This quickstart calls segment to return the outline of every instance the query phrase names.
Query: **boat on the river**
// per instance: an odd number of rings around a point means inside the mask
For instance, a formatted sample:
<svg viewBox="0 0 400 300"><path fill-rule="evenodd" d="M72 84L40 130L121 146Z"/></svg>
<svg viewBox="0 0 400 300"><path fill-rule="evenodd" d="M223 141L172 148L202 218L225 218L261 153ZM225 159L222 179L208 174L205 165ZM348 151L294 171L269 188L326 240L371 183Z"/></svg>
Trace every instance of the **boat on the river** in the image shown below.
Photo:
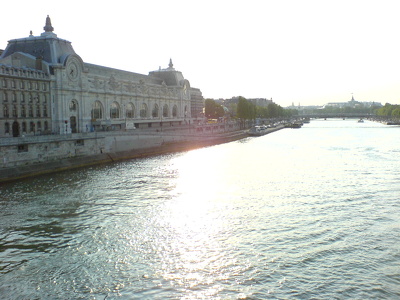
<svg viewBox="0 0 400 300"><path fill-rule="evenodd" d="M295 122L291 123L286 124L286 126L284 127L289 128L301 128L303 124L302 122Z"/></svg>
<svg viewBox="0 0 400 300"><path fill-rule="evenodd" d="M360 119L356 122L361 123L365 122L364 121L363 119Z"/></svg>
<svg viewBox="0 0 400 300"><path fill-rule="evenodd" d="M255 126L251 128L250 128L248 132L248 135L251 136L261 136L266 134L267 132L267 127L265 126Z"/></svg>

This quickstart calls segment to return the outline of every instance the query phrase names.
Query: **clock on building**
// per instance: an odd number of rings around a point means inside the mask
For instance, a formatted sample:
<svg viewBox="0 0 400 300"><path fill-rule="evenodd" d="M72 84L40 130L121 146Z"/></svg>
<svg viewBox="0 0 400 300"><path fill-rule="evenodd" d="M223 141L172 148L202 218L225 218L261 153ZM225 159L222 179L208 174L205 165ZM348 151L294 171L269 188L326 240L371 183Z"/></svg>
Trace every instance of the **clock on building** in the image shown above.
<svg viewBox="0 0 400 300"><path fill-rule="evenodd" d="M79 68L76 62L74 60L68 63L66 71L67 71L67 76L72 80L76 80L78 78L79 74Z"/></svg>

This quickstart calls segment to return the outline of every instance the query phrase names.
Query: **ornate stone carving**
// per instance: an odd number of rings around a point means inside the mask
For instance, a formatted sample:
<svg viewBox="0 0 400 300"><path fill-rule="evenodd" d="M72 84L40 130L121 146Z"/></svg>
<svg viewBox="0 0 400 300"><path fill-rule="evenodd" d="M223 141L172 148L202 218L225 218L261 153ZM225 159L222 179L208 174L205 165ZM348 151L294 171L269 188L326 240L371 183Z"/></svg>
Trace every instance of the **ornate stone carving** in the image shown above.
<svg viewBox="0 0 400 300"><path fill-rule="evenodd" d="M111 75L109 80L108 83L110 88L115 91L116 90L119 88L120 84L121 83L118 83L114 76L115 75Z"/></svg>
<svg viewBox="0 0 400 300"><path fill-rule="evenodd" d="M159 89L155 87L151 87L153 88L150 88L150 92L152 95L157 96L159 95Z"/></svg>
<svg viewBox="0 0 400 300"><path fill-rule="evenodd" d="M145 83L143 79L140 79L139 84L139 89L140 93L145 94L147 94L148 90L148 86Z"/></svg>
<svg viewBox="0 0 400 300"><path fill-rule="evenodd" d="M99 80L99 79L96 75L93 80L89 80L91 88L93 88L97 90L102 88L103 84L103 82Z"/></svg>
<svg viewBox="0 0 400 300"><path fill-rule="evenodd" d="M125 85L125 90L130 93L133 93L135 90L135 85L131 82L130 81L126 84Z"/></svg>

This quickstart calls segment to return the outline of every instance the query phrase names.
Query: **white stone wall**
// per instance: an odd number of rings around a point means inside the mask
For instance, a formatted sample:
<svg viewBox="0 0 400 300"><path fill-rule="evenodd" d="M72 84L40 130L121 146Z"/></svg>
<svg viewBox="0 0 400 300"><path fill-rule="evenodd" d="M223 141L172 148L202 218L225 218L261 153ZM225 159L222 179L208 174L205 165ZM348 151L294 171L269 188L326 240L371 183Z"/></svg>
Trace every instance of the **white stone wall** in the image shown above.
<svg viewBox="0 0 400 300"><path fill-rule="evenodd" d="M74 138L70 138L65 140L50 137L45 140L41 137L33 138L18 138L8 139L10 141L7 145L7 138L3 140L0 146L0 168L5 168L19 166L33 165L37 163L54 161L65 158L76 157L99 154L106 149L104 138L86 138L78 135Z"/></svg>
<svg viewBox="0 0 400 300"><path fill-rule="evenodd" d="M135 123L156 123L183 122L191 117L190 96L185 90L183 86L167 86L159 79L144 75L84 63L76 56L67 59L65 68L56 68L54 78L56 82L55 87L52 92L55 96L55 126L60 134L71 133L71 117L76 117L76 132L89 132L95 125L99 131L109 126L117 126L123 130L127 121ZM102 117L94 120L92 114L92 107L97 100L102 105ZM132 118L126 116L126 111L128 105L134 106L134 114ZM76 77L70 77L71 63L77 67L77 73ZM144 103L147 107L147 112L145 116L140 116L140 109ZM112 116L110 112L113 105L118 108L118 117ZM163 108L166 104L168 108L168 115L163 117ZM72 112L70 107L73 100L78 108ZM159 112L153 116L153 110L157 104ZM177 115L173 116L173 106L177 106Z"/></svg>

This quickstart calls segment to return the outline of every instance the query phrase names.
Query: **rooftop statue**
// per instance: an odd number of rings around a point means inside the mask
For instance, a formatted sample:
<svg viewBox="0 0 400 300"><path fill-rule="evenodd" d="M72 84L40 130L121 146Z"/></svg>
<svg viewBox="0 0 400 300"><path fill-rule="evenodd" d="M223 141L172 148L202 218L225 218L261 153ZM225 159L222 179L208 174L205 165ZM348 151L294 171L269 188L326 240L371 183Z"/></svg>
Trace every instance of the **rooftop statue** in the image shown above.
<svg viewBox="0 0 400 300"><path fill-rule="evenodd" d="M47 15L46 22L45 26L42 28L46 31L44 32L53 32L54 30L54 29L51 24L51 20L49 16L50 15Z"/></svg>

